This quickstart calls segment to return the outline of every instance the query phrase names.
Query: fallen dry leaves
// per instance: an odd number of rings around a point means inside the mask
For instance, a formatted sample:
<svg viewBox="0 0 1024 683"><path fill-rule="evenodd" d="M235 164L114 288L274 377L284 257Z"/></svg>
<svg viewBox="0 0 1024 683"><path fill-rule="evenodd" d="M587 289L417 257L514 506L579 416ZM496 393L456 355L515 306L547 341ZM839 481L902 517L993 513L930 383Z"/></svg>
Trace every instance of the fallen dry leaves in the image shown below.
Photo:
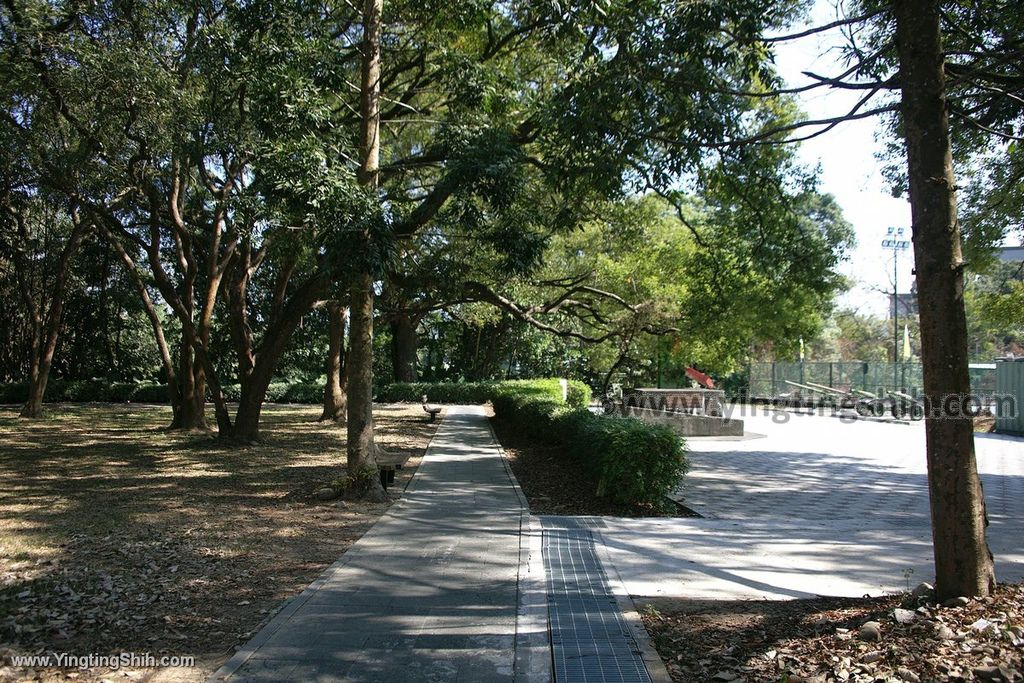
<svg viewBox="0 0 1024 683"><path fill-rule="evenodd" d="M648 601L642 611L646 625L674 681L824 683L830 682L1003 681L1024 681L1024 585L1001 585L993 596L948 607L927 604L908 595L857 599L827 598L787 601L692 601L660 598Z"/></svg>
<svg viewBox="0 0 1024 683"><path fill-rule="evenodd" d="M0 476L8 483L0 493L0 680L157 680L202 681L283 604L343 553L389 506L340 502L320 503L310 496L316 488L344 474L343 428L316 422L318 407L272 407L265 412L264 444L240 449L224 448L208 435L169 433L159 429L169 418L167 410L117 407L70 407L39 423L24 423L8 412L0 414ZM12 654L46 654L55 652L110 655L125 652L196 656L197 667L173 672L5 668ZM394 499L405 486L437 425L426 425L419 406L384 408L377 412L379 439L389 447L415 455L390 491Z"/></svg>

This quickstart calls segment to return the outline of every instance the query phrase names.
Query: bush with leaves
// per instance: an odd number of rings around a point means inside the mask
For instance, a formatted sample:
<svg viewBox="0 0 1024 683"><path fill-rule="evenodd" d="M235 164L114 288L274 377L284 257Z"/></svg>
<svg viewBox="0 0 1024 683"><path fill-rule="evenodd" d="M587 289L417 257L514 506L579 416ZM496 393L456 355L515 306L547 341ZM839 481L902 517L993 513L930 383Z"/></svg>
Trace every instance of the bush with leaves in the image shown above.
<svg viewBox="0 0 1024 683"><path fill-rule="evenodd" d="M554 379L557 394L552 391L551 379L519 383L509 382L500 384L493 402L496 414L516 427L543 440L561 445L563 450L599 482L595 494L622 504L661 507L669 493L678 487L686 470L685 441L668 427L647 424L636 419L596 415L584 407L569 405L561 401L561 388Z"/></svg>
<svg viewBox="0 0 1024 683"><path fill-rule="evenodd" d="M448 382L441 382L435 383L425 382L407 383L397 382L382 386L377 393L376 400L383 402L420 402L422 397L426 395L431 403L479 404L487 402L493 395L496 384L491 382L468 382L464 383Z"/></svg>

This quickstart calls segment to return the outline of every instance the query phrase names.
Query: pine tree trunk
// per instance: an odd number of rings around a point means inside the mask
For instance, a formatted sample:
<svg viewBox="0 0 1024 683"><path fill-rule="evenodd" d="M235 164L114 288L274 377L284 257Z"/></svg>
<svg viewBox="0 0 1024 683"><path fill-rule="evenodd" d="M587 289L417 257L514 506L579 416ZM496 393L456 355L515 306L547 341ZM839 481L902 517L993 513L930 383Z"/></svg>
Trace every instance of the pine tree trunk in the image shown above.
<svg viewBox="0 0 1024 683"><path fill-rule="evenodd" d="M391 346L393 367L396 381L413 383L417 381L417 350L418 346L417 325L413 318L403 313L398 313L390 325L392 335Z"/></svg>
<svg viewBox="0 0 1024 683"><path fill-rule="evenodd" d="M360 275L350 290L350 333L348 401L347 406L347 468L349 476L362 482L366 486L365 497L371 500L384 500L384 490L376 475L377 468L375 456L374 431L372 408L373 325L374 295L372 276Z"/></svg>
<svg viewBox="0 0 1024 683"><path fill-rule="evenodd" d="M326 363L326 379L323 402L323 410L320 421L330 420L341 423L345 421L347 409L346 397L348 364L346 359L345 336L346 307L337 301L328 301L327 306L329 321L329 345Z"/></svg>
<svg viewBox="0 0 1024 683"><path fill-rule="evenodd" d="M924 389L929 408L926 420L927 455L937 593L939 598L989 595L995 584L992 556L987 545L985 503L977 471L973 437L973 418L961 403L970 394L960 232L956 216L955 185L949 135L938 5L937 0L897 0L894 4L897 27L904 129L908 160L908 173L919 306Z"/></svg>
<svg viewBox="0 0 1024 683"><path fill-rule="evenodd" d="M374 283L371 273L362 273L354 276L350 291L350 307L351 313L350 334L347 439L347 468L350 477L360 478L365 484L365 498L372 500L384 500L386 495L377 476L373 428L372 402ZM366 0L363 15L363 50L360 108L362 119L360 168L358 174L359 182L371 190L377 190L379 172L380 84L381 62L380 49L382 0Z"/></svg>

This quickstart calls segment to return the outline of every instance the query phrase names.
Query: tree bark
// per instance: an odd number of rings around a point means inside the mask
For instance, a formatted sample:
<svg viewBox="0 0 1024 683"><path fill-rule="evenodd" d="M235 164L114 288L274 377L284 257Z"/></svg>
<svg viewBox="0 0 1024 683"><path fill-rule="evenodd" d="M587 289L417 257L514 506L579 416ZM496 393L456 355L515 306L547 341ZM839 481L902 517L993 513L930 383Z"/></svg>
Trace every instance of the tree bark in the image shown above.
<svg viewBox="0 0 1024 683"><path fill-rule="evenodd" d="M19 271L18 276L25 304L28 308L32 324L29 394L19 416L31 419L42 417L44 396L63 321L66 285L70 272L72 258L82 245L92 225L82 220L76 211L72 211L73 228L61 253L50 295L49 310L43 313L43 308L34 301L29 275L20 250L16 251L15 264ZM22 215L18 215L17 223L23 243L28 243L27 226Z"/></svg>
<svg viewBox="0 0 1024 683"><path fill-rule="evenodd" d="M169 430L204 430L209 429L205 413L205 385L198 376L198 365L195 357L193 332L187 328L182 330L179 350L177 375L178 381L177 393L179 397L179 406L175 412Z"/></svg>
<svg viewBox="0 0 1024 683"><path fill-rule="evenodd" d="M985 535L986 518L983 494L977 471L973 437L973 419L962 402L970 394L960 232L956 215L955 183L950 144L938 6L937 0L897 0L894 4L899 55L904 131L908 160L909 191L912 213L914 251L920 313L920 330L924 389L929 408L926 418L927 460L937 592L939 598L988 595L995 586L993 563Z"/></svg>
<svg viewBox="0 0 1024 683"><path fill-rule="evenodd" d="M348 309L340 302L333 300L326 304L329 321L329 346L326 361L326 376L321 421L329 420L341 423L345 421L347 406L348 365L345 344L345 323Z"/></svg>
<svg viewBox="0 0 1024 683"><path fill-rule="evenodd" d="M287 262L278 274L273 302L261 341L255 346L248 316L247 288L253 274L260 266L265 250L255 250L247 240L243 240L224 273L226 282L223 288L231 339L236 354L241 391L234 424L228 419L220 420L220 436L229 442L254 443L260 440L260 418L268 387L291 338L306 312L321 299L328 284L327 276L321 272L309 277L288 296L288 291L294 270L294 261Z"/></svg>
<svg viewBox="0 0 1024 683"><path fill-rule="evenodd" d="M276 362L272 363L257 364L250 376L243 378L239 403L234 422L229 433L221 432L221 437L235 442L249 444L260 442L260 421L262 406L265 401L267 390L272 379L273 371L276 367Z"/></svg>
<svg viewBox="0 0 1024 683"><path fill-rule="evenodd" d="M393 368L396 381L413 383L417 381L417 352L418 346L417 321L409 315L401 311L396 314L390 325L392 337L391 346Z"/></svg>
<svg viewBox="0 0 1024 683"><path fill-rule="evenodd" d="M351 312L349 361L350 367L347 413L347 468L350 479L361 482L364 487L363 494L369 500L384 500L386 495L377 476L373 428L372 397L374 282L372 274L366 272L355 275L350 288L350 308ZM364 6L360 111L362 119L361 132L359 182L371 191L377 191L379 176L380 83L381 65L380 41L383 0L366 0Z"/></svg>

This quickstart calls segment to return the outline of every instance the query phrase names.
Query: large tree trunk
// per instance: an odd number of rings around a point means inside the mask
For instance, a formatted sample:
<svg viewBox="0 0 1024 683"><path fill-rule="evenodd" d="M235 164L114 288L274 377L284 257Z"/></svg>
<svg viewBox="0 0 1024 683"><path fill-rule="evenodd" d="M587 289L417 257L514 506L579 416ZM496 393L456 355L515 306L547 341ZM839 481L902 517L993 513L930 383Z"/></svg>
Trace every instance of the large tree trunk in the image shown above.
<svg viewBox="0 0 1024 683"><path fill-rule="evenodd" d="M372 276L365 274L359 276L350 289L350 332L348 401L347 410L347 467L350 478L363 483L367 488L364 495L371 499L384 499L384 491L376 475L376 467L372 405L373 326L374 293Z"/></svg>
<svg viewBox="0 0 1024 683"><path fill-rule="evenodd" d="M345 323L348 309L341 303L333 300L326 304L329 321L329 344L326 362L326 381L324 390L323 409L320 421L329 420L337 422L345 422L347 407L346 395L348 366L345 345Z"/></svg>
<svg viewBox="0 0 1024 683"><path fill-rule="evenodd" d="M243 380L237 413L229 434L221 433L221 437L238 443L251 444L260 442L260 420L262 408L276 363L272 364L257 365L249 376Z"/></svg>
<svg viewBox="0 0 1024 683"><path fill-rule="evenodd" d="M417 353L418 347L417 320L402 312L398 312L390 324L392 339L391 347L393 368L396 381L409 383L417 381Z"/></svg>
<svg viewBox="0 0 1024 683"><path fill-rule="evenodd" d="M170 429L179 430L207 430L208 426L205 413L205 395L199 393L201 389L205 392L205 386L201 381L197 381L198 364L196 362L192 336L188 331L183 331L179 351L178 369L176 374L178 379L177 393L179 397L179 404L175 410Z"/></svg>
<svg viewBox="0 0 1024 683"><path fill-rule="evenodd" d="M29 396L20 414L24 418L39 418L42 414L42 405L48 379L58 341L62 318L64 299L62 285L54 294L54 299L51 304L50 317L44 345L38 363L34 364L32 380L29 389Z"/></svg>
<svg viewBox="0 0 1024 683"><path fill-rule="evenodd" d="M42 337L41 323L34 316L30 316L32 337L30 350L29 385L27 399L20 412L19 417L33 419L42 417L42 408L46 382L41 380L41 370L40 363L41 359Z"/></svg>
<svg viewBox="0 0 1024 683"><path fill-rule="evenodd" d="M237 411L233 425L225 412L221 417L221 402L215 399L221 393L211 380L215 402L218 406L218 421L221 437L227 440L242 443L252 443L260 441L260 418L268 387L276 371L278 364L303 316L313 306L314 302L322 299L328 281L325 275L319 274L308 278L287 297L287 291L293 267L288 267L279 276L271 312L260 343L255 348L248 318L246 290L252 274L258 266L253 261L251 244L244 243L235 257L227 274L228 285L223 288L228 312L228 324L238 361L241 392ZM211 367L209 375L212 380L216 379Z"/></svg>
<svg viewBox="0 0 1024 683"><path fill-rule="evenodd" d="M929 407L926 423L928 475L938 598L989 595L995 584L992 556L987 545L985 505L974 453L973 421L964 399L970 395L960 233L956 217L955 184L951 155L938 7L936 0L898 0L894 3L900 64L900 72L919 305L924 388Z"/></svg>
<svg viewBox="0 0 1024 683"><path fill-rule="evenodd" d="M350 307L351 313L350 334L347 439L347 467L350 479L364 483L366 498L380 500L385 498L383 487L376 475L373 430L372 397L374 282L371 273L362 273L354 276L350 291ZM360 167L358 177L360 183L373 191L377 189L379 172L380 83L381 57L380 53L381 19L383 0L365 0L363 16L363 53L360 107L362 119Z"/></svg>

